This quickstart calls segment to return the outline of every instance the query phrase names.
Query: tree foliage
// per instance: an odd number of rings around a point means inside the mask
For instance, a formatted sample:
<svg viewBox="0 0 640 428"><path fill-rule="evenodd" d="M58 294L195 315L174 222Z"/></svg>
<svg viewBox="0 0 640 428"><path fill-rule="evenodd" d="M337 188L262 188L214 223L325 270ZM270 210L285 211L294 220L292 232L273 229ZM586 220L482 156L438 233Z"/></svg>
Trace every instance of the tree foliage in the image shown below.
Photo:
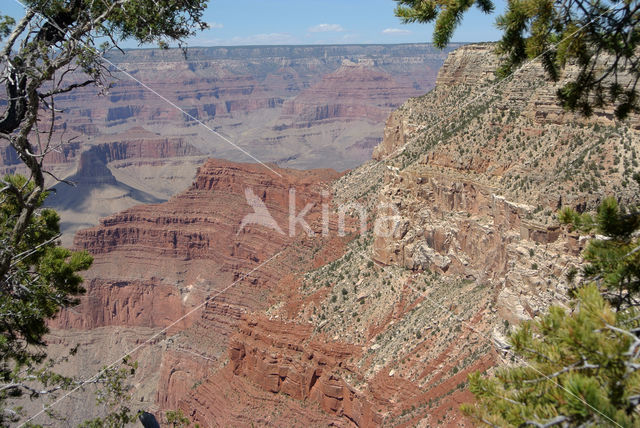
<svg viewBox="0 0 640 428"><path fill-rule="evenodd" d="M537 320L525 322L510 334L511 351L515 357L512 366L499 368L493 376L484 377L479 372L470 376L470 387L477 400L476 404L462 406L466 413L491 426L614 426L631 427L640 426L640 310L639 289L640 273L640 241L634 233L640 226L638 212L621 209L614 198L606 198L600 206L594 220L586 221L584 216L570 209L562 209L560 219L578 229L596 232L583 254L587 263L583 270L584 281L571 291L573 298L571 308L553 306L546 315Z"/></svg>
<svg viewBox="0 0 640 428"><path fill-rule="evenodd" d="M640 398L640 374L636 368L640 363L640 341L630 330L640 327L637 310L618 312L600 295L598 288L593 285L577 290L577 301L571 313L560 307L552 307L547 315L536 321L523 323L509 338L514 353L527 364L499 368L493 377L483 377L479 372L470 376L470 389L479 401L474 405L467 405L462 408L466 413L490 425L502 427L530 425L535 426L614 426L631 427L640 425L640 416L635 409Z"/></svg>
<svg viewBox="0 0 640 428"><path fill-rule="evenodd" d="M87 269L93 260L87 252L72 252L64 248L59 247L56 240L60 237L59 218L56 212L50 209L41 209L29 218L21 240L15 247L18 252L11 265L10 274L6 279L6 288L0 297L0 359L14 358L20 361L29 354L27 349L28 345L43 345L42 337L47 331L45 321L53 316L62 307L74 303L74 297L85 291L81 288L82 279L77 273ZM4 201L0 205L0 239L4 244L15 223L20 212L19 200L33 190L33 184L21 176L6 176L4 181L14 187L15 193L6 193ZM47 193L42 193L38 202L38 208L44 201Z"/></svg>
<svg viewBox="0 0 640 428"><path fill-rule="evenodd" d="M190 426L191 422L184 414L182 410L178 409L179 410L170 410L165 413L166 422L169 427L176 428L185 428Z"/></svg>
<svg viewBox="0 0 640 428"><path fill-rule="evenodd" d="M60 236L59 217L53 210L40 208L47 194L43 192L37 202L36 209L27 221L21 240L14 244L16 254L12 261L0 295L0 398L0 422L7 418L11 419L16 415L11 411L5 411L3 404L8 397L20 395L26 392L34 396L71 385L71 380L55 374L49 370L53 365L51 361L44 363L45 357L43 337L48 331L46 321L55 315L61 308L75 303L75 297L83 292L82 279L78 273L89 268L93 258L86 252L73 252L59 246L57 240ZM0 241L5 247L20 214L21 202L33 190L34 184L21 176L7 176L3 178L6 186L0 206ZM34 381L38 382L42 387L36 390Z"/></svg>
<svg viewBox="0 0 640 428"><path fill-rule="evenodd" d="M131 362L129 358L125 358L122 362L122 367L105 367L95 381L101 384L101 388L96 392L96 400L98 404L105 406L108 412L104 417L98 417L85 421L79 425L79 428L122 428L137 421L141 413L133 411L130 407L130 387L127 382L130 376L134 374L138 366L136 362Z"/></svg>
<svg viewBox="0 0 640 428"><path fill-rule="evenodd" d="M638 50L640 39L640 0L629 0L620 2L580 0L509 0L507 10L497 20L497 26L504 33L496 51L505 58L498 75L505 76L527 59L539 57L551 79L558 80L567 63L575 63L580 71L557 92L563 107L590 115L595 108L614 104L616 116L623 119L633 112L640 111L637 87L640 76L640 56ZM415 22L435 22L433 39L436 46L443 47L448 44L466 12L474 6L487 14L494 10L493 0L395 0L398 4L396 15L406 23Z"/></svg>

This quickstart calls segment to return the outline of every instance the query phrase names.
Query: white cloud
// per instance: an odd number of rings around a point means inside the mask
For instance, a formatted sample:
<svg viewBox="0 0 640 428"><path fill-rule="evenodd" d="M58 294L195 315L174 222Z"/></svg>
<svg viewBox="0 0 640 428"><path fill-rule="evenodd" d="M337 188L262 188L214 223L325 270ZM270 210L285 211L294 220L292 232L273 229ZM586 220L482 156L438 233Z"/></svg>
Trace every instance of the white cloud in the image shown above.
<svg viewBox="0 0 640 428"><path fill-rule="evenodd" d="M391 35L406 35L411 34L411 31L403 29L393 28L387 28L382 31L382 34Z"/></svg>
<svg viewBox="0 0 640 428"><path fill-rule="evenodd" d="M309 28L308 31L313 33L326 32L340 32L344 31L344 29L341 25L337 24L320 24Z"/></svg>
<svg viewBox="0 0 640 428"><path fill-rule="evenodd" d="M222 23L214 22L209 22L208 24L211 30L212 29L220 29L224 28L224 25Z"/></svg>

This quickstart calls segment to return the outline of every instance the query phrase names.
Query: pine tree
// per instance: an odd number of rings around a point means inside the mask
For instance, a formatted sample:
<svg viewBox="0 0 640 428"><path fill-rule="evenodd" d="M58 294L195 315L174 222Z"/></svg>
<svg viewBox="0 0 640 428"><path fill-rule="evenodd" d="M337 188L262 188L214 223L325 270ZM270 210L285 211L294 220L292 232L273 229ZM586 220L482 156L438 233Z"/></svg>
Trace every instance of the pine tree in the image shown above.
<svg viewBox="0 0 640 428"><path fill-rule="evenodd" d="M639 296L640 266L639 239L633 234L640 227L640 214L621 209L614 198L606 198L600 206L595 220L566 208L561 211L559 219L577 229L595 230L600 236L591 240L583 256L588 263L583 271L587 280L570 291L573 298L570 309L552 306L546 315L537 320L523 323L509 335L514 365L497 369L495 374L486 377L477 372L470 376L470 388L478 402L461 407L465 413L490 426L618 426L627 427L640 426L640 414L637 409L640 402L640 304Z"/></svg>

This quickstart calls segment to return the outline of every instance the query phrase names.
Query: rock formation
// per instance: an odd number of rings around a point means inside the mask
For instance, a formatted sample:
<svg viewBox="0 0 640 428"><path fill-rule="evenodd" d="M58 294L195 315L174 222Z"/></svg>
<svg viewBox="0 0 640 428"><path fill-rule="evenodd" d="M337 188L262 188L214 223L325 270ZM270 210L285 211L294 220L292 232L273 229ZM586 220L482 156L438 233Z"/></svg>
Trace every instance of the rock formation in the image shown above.
<svg viewBox="0 0 640 428"><path fill-rule="evenodd" d="M127 299L131 292L126 292L120 297L108 294L111 288L148 289L150 299L168 300L176 297L177 301L166 305L175 309L174 320L180 314L181 302L189 305L191 293L199 297L215 284L237 279L246 271L268 259L304 230L297 226L293 238L258 224L249 224L241 229L243 217L253 212L246 199L247 189L259 196L274 220L288 232L290 189L295 189L295 207L299 212L308 204L314 205L305 219L311 224L318 220L323 200L323 184L339 175L329 170L300 171L284 170L273 166L273 173L260 165L238 164L225 161L209 160L199 170L195 180L189 189L162 204L141 205L101 220L100 226L80 231L75 238L75 248L87 250L96 258L94 266L86 277L91 279L88 303L94 309L78 310L81 314L95 314L96 310L108 311L120 325L134 325L128 300L135 300L141 308L155 314L159 312L151 301L146 305L139 302L145 298ZM98 317L102 322L95 323L82 317L75 319L73 312L66 312L63 326L91 328L112 324L104 317ZM127 314L119 316L120 312L114 305L99 299L92 292L106 281L110 284L105 287L106 299L113 299L123 302ZM275 280L262 273L260 277L251 284L259 289ZM176 291L162 295L162 287L170 287ZM149 319L147 326L164 326ZM252 295L244 295L241 299L251 301ZM176 289L176 283L183 284Z"/></svg>
<svg viewBox="0 0 640 428"><path fill-rule="evenodd" d="M341 119L351 120L364 119L373 124L383 123L389 113L390 109L397 107L409 98L415 89L404 82L400 83L395 81L390 73L384 72L364 64L350 64L345 64L335 72L324 76L320 82L306 90L283 106L283 115L292 116L294 125L308 127L312 126L314 122Z"/></svg>
<svg viewBox="0 0 640 428"><path fill-rule="evenodd" d="M465 386L469 372L487 370L506 359L505 335L512 325L566 300L567 271L580 265L580 250L586 239L557 224L554 213L562 204L591 210L603 196L614 191L624 201L637 203L638 184L625 180L640 148L636 116L621 124L605 110L588 119L558 110L553 102L554 86L545 81L541 66L533 64L511 79L496 84L493 72L498 62L490 45L465 46L450 56L438 76L438 87L423 97L411 99L389 117L383 140L374 153L375 160L343 175L330 170L298 171L213 160L202 165L190 189L160 204L138 206L102 220L99 226L78 233L75 246L89 250L97 258L87 277L88 295L79 307L61 315L55 326L81 334L101 334L99 343L120 327L158 335L141 349L156 350L136 382L136 406L161 415L164 410L179 408L200 426L303 425L368 426L473 426L459 412L459 404L473 398ZM299 229L292 237L274 228L252 224L241 229L242 219L253 211L247 203L247 188L261 201L283 231L287 231L290 187L296 187L296 214L312 202L307 218L313 236ZM337 208L356 201L370 213L364 234L357 233L357 210L352 210L347 236L337 236ZM330 202L329 236L321 235L325 200ZM73 344L73 334L56 329L55 343ZM91 360L89 347L78 359ZM306 106L290 110L305 115Z"/></svg>
<svg viewBox="0 0 640 428"><path fill-rule="evenodd" d="M94 333L94 339L84 347L78 358L87 358L87 353L96 352L95 344L113 338L108 332L125 328L134 332L159 332L168 327L162 338L169 334L172 345L161 350L161 358L143 368L136 398L145 403L156 401L162 409L173 408L206 373L205 367L213 361L216 368L226 353L226 345L243 314L264 309L273 301L273 290L286 289L289 285L280 272L298 272L311 267L315 258L319 264L336 258L344 246L341 239L326 238L328 247L322 251L302 227L296 225L293 235L289 236L290 189L295 189L294 210L298 213L311 206L304 218L318 236L322 231L320 220L323 202L330 203L329 184L341 174L331 170L296 171L270 166L271 171L260 165L242 164L211 159L201 166L191 187L165 203L138 206L101 220L100 226L83 230L76 235L75 246L90 252L95 258L92 268L85 274L87 293L78 306L60 314L52 324L61 344L75 343L74 337ZM243 218L255 210L247 202L248 189L262 201L285 234L256 223L242 227ZM311 420L328 420L326 416L315 411ZM124 352L129 342L124 341L115 346ZM94 370L95 366L86 363L86 370ZM272 259L262 270L256 268ZM81 419L83 412L79 410L75 419ZM158 382L149 386L146 380Z"/></svg>
<svg viewBox="0 0 640 428"><path fill-rule="evenodd" d="M244 162L258 159L285 167L349 169L367 160L378 143L387 114L411 96L419 95L432 88L446 53L424 44L386 46L308 46L192 48L185 59L181 51L131 50L124 55L115 52L109 61L131 76L114 71L115 82L107 94L97 95L97 88L87 87L56 96L56 103L61 109L52 141L54 148L47 153L46 164L54 176L85 184L81 200L64 190L47 202L67 219L62 225L63 240L68 246L78 228L95 226L98 219L140 203L163 201L187 187L193 178L197 167L209 156ZM96 179L77 171L78 166L87 166L88 158L81 159L82 153L96 149L112 176L103 167ZM0 143L0 171L27 173L10 148ZM141 86L129 76L142 82L162 97ZM92 160L88 163L96 168L102 167ZM253 156L249 158L238 146Z"/></svg>
<svg viewBox="0 0 640 428"><path fill-rule="evenodd" d="M359 200L377 212L378 230L352 241L343 257L304 276L296 292L266 311L267 317L247 318L229 346L230 371L264 390L319 404L322 409L356 425L442 425L469 424L458 413L459 402L471 399L465 388L467 372L489 368L503 358L504 336L510 325L537 315L551 304L566 301L566 272L580 264L579 252L585 240L558 225L553 213L565 203L581 209L594 207L602 196L614 191L627 201L637 203L637 184L624 181L625 165L631 165L639 145L635 118L619 124L605 110L588 120L555 107L554 86L546 82L541 67L535 64L500 86L492 82L498 61L489 45L463 47L450 56L440 73L436 90L421 98L411 100L389 117L383 141L374 152L374 161L348 174L333 184L336 204ZM200 407L187 397L179 406L204 423L217 420L200 417ZM328 371L333 395L313 391ZM318 342L346 354L334 361L326 357Z"/></svg>

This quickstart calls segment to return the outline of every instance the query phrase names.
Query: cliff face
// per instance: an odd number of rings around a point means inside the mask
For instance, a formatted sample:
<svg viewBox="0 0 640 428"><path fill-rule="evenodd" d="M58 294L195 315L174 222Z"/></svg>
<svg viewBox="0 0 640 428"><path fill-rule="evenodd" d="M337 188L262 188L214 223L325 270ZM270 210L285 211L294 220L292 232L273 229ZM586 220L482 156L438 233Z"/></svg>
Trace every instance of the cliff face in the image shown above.
<svg viewBox="0 0 640 428"><path fill-rule="evenodd" d="M137 325L138 314L131 304L154 314L167 312L162 308L174 308L174 315L180 315L183 306L187 307L216 283L238 279L245 271L269 258L304 230L298 225L293 236L288 235L290 188L296 188L295 209L301 211L308 203L313 205L306 219L311 225L319 218L323 195L324 183L338 176L335 171L321 170L304 172L276 169L272 172L259 165L239 164L224 161L210 160L200 168L192 187L163 204L141 205L101 220L100 226L80 231L75 238L75 248L87 250L96 258L93 269L85 276L91 279L89 296L84 304L92 307L76 311L85 315L78 317L72 312L66 313L60 326L70 327L93 328L112 324ZM241 229L243 217L254 212L246 197L247 190L259 197L283 233L258 224L249 224ZM266 274L253 281L255 293L274 280ZM148 315L140 320L150 327L164 325L152 320L172 317ZM237 294L241 301L232 305L249 306L254 296ZM94 311L106 313L97 316ZM120 302L120 306L108 302Z"/></svg>
<svg viewBox="0 0 640 428"><path fill-rule="evenodd" d="M556 105L555 93L558 86L544 82L544 72L540 64L532 64L515 76L497 84L493 83L493 73L498 63L489 44L461 48L449 56L438 77L436 89L426 96L411 100L389 118L383 142L374 152L374 157L390 165L379 194L381 202L401 208L388 227L402 230L398 233L376 239L373 245L373 258L380 263L400 265L413 270L433 269L499 285L499 311L504 318L511 321L532 316L564 295L564 289L555 285L578 260L581 241L558 226L553 213L566 204L580 210L593 209L603 197L614 193L627 203L637 203L637 185L625 179L638 149L638 115L623 123L615 121L611 111L601 110L589 119L562 110Z"/></svg>
<svg viewBox="0 0 640 428"><path fill-rule="evenodd" d="M379 142L386 115L409 97L419 95L432 88L446 53L424 44L385 46L292 46L270 47L192 48L185 59L180 51L132 50L123 55L114 53L110 59L116 66L113 85L106 94L98 95L95 87L85 87L57 96L55 101L62 111L57 119L53 141L57 147L46 155L46 166L54 175L84 185L81 198L64 189L49 199L47 204L61 212L66 221L62 224L63 242L69 246L77 229L96 225L98 219L138 204L163 201L189 186L198 167L208 156L246 162L257 158L280 166L309 169L326 167L341 170L354 167L369 159L373 149ZM10 148L0 143L0 172L28 173ZM118 70L125 71L153 90L144 88ZM238 146L254 155L251 159ZM198 121L216 132L205 129ZM59 184L51 179L49 185Z"/></svg>
<svg viewBox="0 0 640 428"><path fill-rule="evenodd" d="M135 133L130 133L127 140L123 141L113 141L97 145L88 150L96 153L102 162L106 164L118 161L134 159L160 159L202 155L199 151L182 139L157 138L136 138Z"/></svg>
<svg viewBox="0 0 640 428"><path fill-rule="evenodd" d="M381 144L374 150L375 161L351 172L333 184L336 204L357 200L373 209L379 222L377 234L366 234L351 243L344 257L305 275L294 297L268 310L268 319L255 318L245 322L231 343L229 354L233 372L268 391L282 392L318 403L324 410L356 424L444 425L467 424L457 411L460 402L471 399L464 387L467 373L492 367L503 358L501 347L509 325L535 316L552 304L566 301L566 272L580 264L579 252L586 241L558 225L553 213L565 203L581 210L593 208L606 195L614 192L627 202L637 203L638 186L623 179L639 147L638 116L622 124L613 120L610 111L600 111L590 120L563 111L555 105L555 87L544 80L543 68L535 64L501 85L493 82L498 61L489 45L467 46L450 55L438 76L436 89L422 98L412 99L389 117ZM316 339L335 346L350 346L350 353L322 366L322 373L342 382L331 399L312 390L313 379L324 352L314 349ZM181 408L192 408L187 400ZM300 337L286 334L295 330Z"/></svg>
<svg viewBox="0 0 640 428"><path fill-rule="evenodd" d="M450 55L439 75L437 88L426 96L411 100L389 117L383 143L374 151L374 157L392 166L385 173L385 183L380 192L381 200L402 208L389 227L402 228L401 233L375 240L372 257L380 263L401 265L413 270L434 269L483 281L488 280L500 286L500 315L511 321L532 316L565 294L563 288L554 291L554 286L578 260L581 244L579 238L558 227L552 213L568 204L579 210L593 209L603 197L614 193L627 203L637 202L637 184L625 180L638 148L637 115L624 123L615 122L611 111L601 110L589 119L562 110L556 103L555 93L561 82L556 85L544 81L544 72L540 64L532 64L515 76L495 84L493 72L499 63L489 44L461 48Z"/></svg>
<svg viewBox="0 0 640 428"><path fill-rule="evenodd" d="M557 109L553 103L554 87L546 82L541 68L535 64L504 83L493 84L493 72L498 62L489 45L464 46L449 57L439 75L437 88L423 97L411 99L389 117L383 140L373 153L376 160L343 175L328 170L300 171L278 169L273 173L262 166L210 160L199 171L190 189L164 203L136 207L104 219L99 226L78 233L75 243L97 257L88 277L89 296L75 312L63 313L59 327L87 329L127 326L156 330L195 308L200 308L156 340L157 360L145 369L151 381L140 380L136 394L154 402L158 411L179 408L202 426L301 425L372 426L472 426L458 411L459 404L472 398L466 387L467 374L492 368L506 357L502 348L509 325L532 317L566 298L566 272L580 264L579 252L585 240L558 226L553 213L565 203L580 209L593 208L604 195L615 191L624 201L637 203L638 185L623 179L640 148L636 116L627 123L614 122L606 110L588 120ZM368 231L342 238L336 236L335 207L355 202L369 210ZM242 218L253 211L246 201L247 187L266 207L285 235L270 227L251 225L241 229ZM296 213L314 203L305 218L315 233L287 235L290 187L296 188ZM329 237L320 236L323 201L330 203ZM348 231L355 232L356 218L349 220Z"/></svg>
<svg viewBox="0 0 640 428"><path fill-rule="evenodd" d="M94 361L100 356L100 346L121 328L144 337L167 326L172 326L149 346L154 347L157 357L143 366L134 395L145 409L153 400L163 409L176 408L180 400L188 396L225 358L228 340L242 316L248 312L261 311L273 302L273 296L289 289L292 276L283 276L281 272L295 273L332 260L340 255L344 246L343 239L321 238L322 226L320 220L323 202L330 203L329 186L340 174L331 170L298 171L282 169L272 165L273 172L260 165L242 164L211 159L201 166L190 188L165 203L138 206L102 220L99 227L83 230L76 235L75 246L90 252L95 258L92 268L85 274L87 293L79 306L60 314L52 325L61 343L72 347L76 337L91 336L88 344L84 339L77 360ZM257 388L242 386L240 392L252 391L254 399L302 412L311 423L333 420L319 410L304 410L298 405L271 399ZM252 222L241 228L245 215L255 213L247 198L247 189L264 204L280 231ZM299 213L308 206L305 219L317 236L311 238L299 224L289 235L289 209ZM130 341L123 341L111 346L125 352ZM73 417L80 420L90 414L77 408ZM92 370L93 364L67 368L76 375L79 367ZM207 397L205 407L225 397ZM291 208L290 189L295 189L295 202ZM239 422L243 415L235 416L228 420ZM169 341L160 341L160 348L154 343L170 336Z"/></svg>
<svg viewBox="0 0 640 428"><path fill-rule="evenodd" d="M309 338L312 333L312 326L276 321L263 318L250 317L242 320L237 333L229 344L230 365L205 381L195 394L190 394L178 404L197 422L208 425L218 422L229 421L229 408L232 404L227 402L215 409L207 404L206 391L211 391L210 387L223 380L225 376L233 375L271 394L284 394L294 400L315 402L326 413L343 419L342 423L349 421L360 426L373 426L381 422L368 399L344 381L339 372L355 370L348 366L347 361L362 352L359 347L329 340L325 337ZM284 420L290 423L295 420L293 414L287 414ZM212 393L219 401L221 393ZM218 413L227 414L226 419Z"/></svg>

